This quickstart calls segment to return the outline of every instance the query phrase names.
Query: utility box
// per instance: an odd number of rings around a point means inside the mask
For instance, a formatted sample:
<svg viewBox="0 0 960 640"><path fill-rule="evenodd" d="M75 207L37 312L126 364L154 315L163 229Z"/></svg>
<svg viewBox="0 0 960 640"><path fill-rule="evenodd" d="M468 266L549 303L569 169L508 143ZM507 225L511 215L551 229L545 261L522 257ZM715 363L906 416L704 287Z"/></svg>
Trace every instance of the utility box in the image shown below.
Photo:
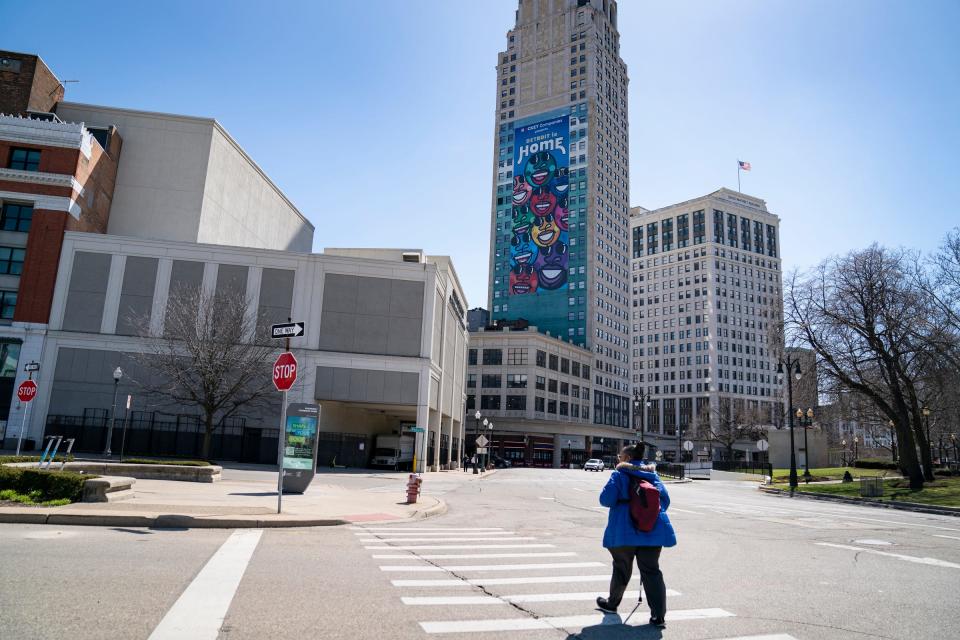
<svg viewBox="0 0 960 640"><path fill-rule="evenodd" d="M884 489L883 481L883 477L860 477L860 497L882 497Z"/></svg>
<svg viewBox="0 0 960 640"><path fill-rule="evenodd" d="M302 493L307 489L315 474L318 445L318 428L320 407L314 404L302 403L289 403L287 410L287 416L283 435L284 441L282 464L283 464L283 493Z"/></svg>

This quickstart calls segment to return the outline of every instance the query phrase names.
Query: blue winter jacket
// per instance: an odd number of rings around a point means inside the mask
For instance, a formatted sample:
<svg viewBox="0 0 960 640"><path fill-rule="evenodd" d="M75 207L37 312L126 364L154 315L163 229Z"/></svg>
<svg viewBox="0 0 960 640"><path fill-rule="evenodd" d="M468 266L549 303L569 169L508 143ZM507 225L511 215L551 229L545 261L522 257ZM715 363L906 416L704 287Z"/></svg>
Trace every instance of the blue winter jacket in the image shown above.
<svg viewBox="0 0 960 640"><path fill-rule="evenodd" d="M666 512L670 502L669 496L665 487L656 473L641 470L642 461L632 461L629 465L621 464L611 475L599 498L600 504L609 509L608 520L603 539L604 548L644 546L673 547L676 543L675 532ZM660 513L657 522L651 532L640 532L635 527L629 513L629 493L630 476L646 480L655 486L660 493Z"/></svg>

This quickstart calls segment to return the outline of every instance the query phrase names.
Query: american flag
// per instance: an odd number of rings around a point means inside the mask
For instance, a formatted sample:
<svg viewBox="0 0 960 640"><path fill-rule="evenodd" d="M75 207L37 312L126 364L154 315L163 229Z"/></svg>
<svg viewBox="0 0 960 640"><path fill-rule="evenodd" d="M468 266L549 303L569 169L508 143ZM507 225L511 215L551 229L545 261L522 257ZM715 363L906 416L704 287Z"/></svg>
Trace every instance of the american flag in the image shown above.
<svg viewBox="0 0 960 640"><path fill-rule="evenodd" d="M749 162L741 161L738 160L739 168L744 171L750 171L751 169L751 165Z"/></svg>

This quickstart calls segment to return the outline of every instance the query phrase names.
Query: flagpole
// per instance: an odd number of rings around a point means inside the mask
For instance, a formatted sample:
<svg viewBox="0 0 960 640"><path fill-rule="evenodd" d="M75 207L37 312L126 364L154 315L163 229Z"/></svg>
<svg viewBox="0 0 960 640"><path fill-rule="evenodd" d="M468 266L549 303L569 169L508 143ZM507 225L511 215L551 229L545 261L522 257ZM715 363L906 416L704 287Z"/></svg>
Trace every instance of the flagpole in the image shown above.
<svg viewBox="0 0 960 640"><path fill-rule="evenodd" d="M737 163L738 167L738 177L737 175L738 183L738 192L741 192L740 181L740 175L741 169L740 162L738 159Z"/></svg>

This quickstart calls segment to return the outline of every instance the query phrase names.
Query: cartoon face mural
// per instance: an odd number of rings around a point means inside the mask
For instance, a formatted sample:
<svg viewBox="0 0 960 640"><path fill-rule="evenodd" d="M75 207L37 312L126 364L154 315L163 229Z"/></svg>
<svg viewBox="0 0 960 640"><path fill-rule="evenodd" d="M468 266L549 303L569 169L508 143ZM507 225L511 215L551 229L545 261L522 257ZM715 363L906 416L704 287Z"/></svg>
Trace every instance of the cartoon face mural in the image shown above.
<svg viewBox="0 0 960 640"><path fill-rule="evenodd" d="M534 293L538 287L538 275L537 271L532 264L515 264L512 268L509 276L510 292L516 295Z"/></svg>
<svg viewBox="0 0 960 640"><path fill-rule="evenodd" d="M530 198L532 187L526 182L522 176L514 176L513 181L513 196L512 200L514 206L521 206L526 205Z"/></svg>
<svg viewBox="0 0 960 640"><path fill-rule="evenodd" d="M514 234L516 235L525 233L529 231L534 221L534 216L528 207L525 206L521 207L514 207L512 212L513 224L512 229Z"/></svg>
<svg viewBox="0 0 960 640"><path fill-rule="evenodd" d="M537 187L546 185L551 179L555 177L557 170L557 163L551 152L544 151L540 151L531 156L526 165L524 172L524 176L528 184Z"/></svg>
<svg viewBox="0 0 960 640"><path fill-rule="evenodd" d="M533 265L538 258L540 250L538 246L531 239L531 235L528 231L513 236L511 240L511 256L512 264L526 264Z"/></svg>
<svg viewBox="0 0 960 640"><path fill-rule="evenodd" d="M569 265L568 234L569 156L568 152L569 116L564 114L518 126L514 130L512 221L511 257L508 295L551 295L552 291L564 288L567 282ZM558 293L555 304L567 306L566 298ZM550 300L543 300L544 304L553 305Z"/></svg>
<svg viewBox="0 0 960 640"><path fill-rule="evenodd" d="M532 228L532 235L534 243L542 247L549 247L558 241L560 236L560 230L555 221L553 214L550 214L545 217L536 219Z"/></svg>
<svg viewBox="0 0 960 640"><path fill-rule="evenodd" d="M555 242L552 246L546 247L541 254L538 273L538 283L540 288L548 290L560 289L567 281L568 250L564 233L564 238Z"/></svg>
<svg viewBox="0 0 960 640"><path fill-rule="evenodd" d="M544 187L535 189L530 200L530 207L532 211L536 216L543 217L554 212L557 205L557 196L549 189Z"/></svg>

